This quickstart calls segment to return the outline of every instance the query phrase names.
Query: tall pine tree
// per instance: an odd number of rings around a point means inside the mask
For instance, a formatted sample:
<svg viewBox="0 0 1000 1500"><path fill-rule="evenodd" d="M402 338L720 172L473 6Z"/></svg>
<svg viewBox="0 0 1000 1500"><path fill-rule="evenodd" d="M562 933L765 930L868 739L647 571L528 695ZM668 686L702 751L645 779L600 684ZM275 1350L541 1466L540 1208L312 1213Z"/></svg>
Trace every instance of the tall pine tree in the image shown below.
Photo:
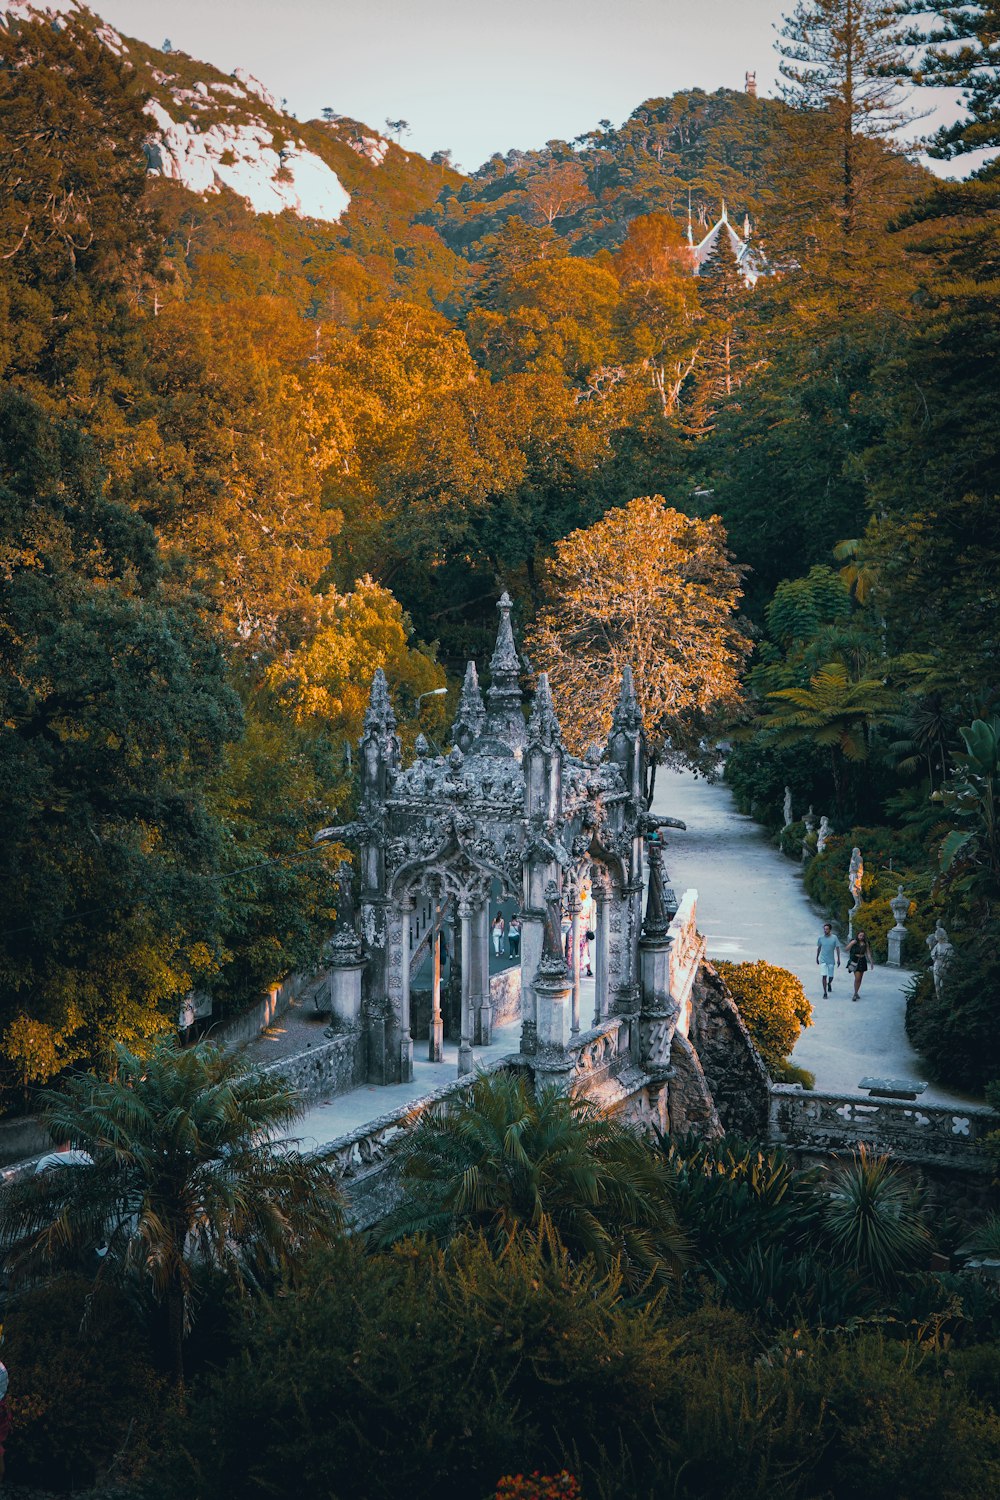
<svg viewBox="0 0 1000 1500"><path fill-rule="evenodd" d="M861 137L880 138L891 136L906 119L899 80L907 73L901 40L899 19L891 0L798 0L792 15L784 17L778 46L783 60L779 68L786 81L785 96L790 103L827 114L834 135L839 163L838 197L843 232L851 236L857 225L861 178Z"/></svg>

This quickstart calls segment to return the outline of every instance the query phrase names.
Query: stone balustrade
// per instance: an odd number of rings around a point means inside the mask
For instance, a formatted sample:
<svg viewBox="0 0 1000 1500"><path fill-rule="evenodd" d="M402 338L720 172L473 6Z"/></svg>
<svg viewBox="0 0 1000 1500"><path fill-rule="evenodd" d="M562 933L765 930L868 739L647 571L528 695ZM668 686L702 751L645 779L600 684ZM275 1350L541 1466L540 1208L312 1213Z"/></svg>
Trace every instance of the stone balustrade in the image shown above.
<svg viewBox="0 0 1000 1500"><path fill-rule="evenodd" d="M803 1090L795 1086L773 1084L770 1091L768 1141L798 1150L826 1153L854 1149L862 1142L911 1163L935 1166L959 1166L965 1170L987 1171L994 1163L982 1144L985 1135L1000 1129L1000 1115L985 1107L972 1105L959 1107L934 1105Z"/></svg>
<svg viewBox="0 0 1000 1500"><path fill-rule="evenodd" d="M571 1085L574 1089L581 1088L585 1090L590 1082L610 1073L622 1059L623 1034L623 1022L618 1018L610 1018L596 1026L574 1037L567 1051L572 1061Z"/></svg>

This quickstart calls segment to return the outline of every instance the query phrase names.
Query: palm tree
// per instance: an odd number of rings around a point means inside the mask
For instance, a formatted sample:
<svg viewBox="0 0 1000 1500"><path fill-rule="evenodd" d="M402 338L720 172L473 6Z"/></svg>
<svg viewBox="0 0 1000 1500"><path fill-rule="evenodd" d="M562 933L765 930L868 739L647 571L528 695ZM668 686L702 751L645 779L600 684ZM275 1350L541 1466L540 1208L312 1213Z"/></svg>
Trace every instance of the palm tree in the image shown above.
<svg viewBox="0 0 1000 1500"><path fill-rule="evenodd" d="M641 1138L588 1103L546 1086L533 1093L523 1075L496 1072L479 1076L457 1108L423 1119L405 1150L403 1175L406 1190L403 1202L383 1228L385 1241L422 1231L444 1240L467 1226L478 1227L502 1244L515 1226L551 1224L572 1255L592 1255L603 1269L617 1259L633 1288L678 1274L686 1248L673 1209L669 1169Z"/></svg>
<svg viewBox="0 0 1000 1500"><path fill-rule="evenodd" d="M302 1104L288 1085L212 1045L200 1044L183 1051L165 1040L143 1059L118 1046L116 1076L108 1080L80 1074L42 1097L42 1118L53 1139L87 1155L8 1185L0 1196L0 1245L16 1278L38 1281L89 1258L101 1246L97 1283L119 1282L136 1290L158 1313L175 1380L183 1382L183 1342L191 1324L195 1271L199 1265L221 1268L241 1290L288 1262L307 1240L333 1238L341 1229L340 1197L335 1169L320 1155L303 1154L278 1136L301 1112Z"/></svg>

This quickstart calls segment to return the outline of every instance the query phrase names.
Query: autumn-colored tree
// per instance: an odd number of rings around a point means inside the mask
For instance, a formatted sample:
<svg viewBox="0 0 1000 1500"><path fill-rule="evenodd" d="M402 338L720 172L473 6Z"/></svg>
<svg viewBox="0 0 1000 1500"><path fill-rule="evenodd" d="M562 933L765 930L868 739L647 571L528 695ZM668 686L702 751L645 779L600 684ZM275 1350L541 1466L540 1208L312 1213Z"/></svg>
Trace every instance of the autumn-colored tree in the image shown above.
<svg viewBox="0 0 1000 1500"><path fill-rule="evenodd" d="M741 597L741 570L729 553L720 519L696 520L670 507L662 496L650 496L611 511L593 527L572 533L557 544L546 575L547 600L529 634L528 649L536 666L549 672L567 742L577 752L608 733L624 666L631 666L652 752L659 762L699 765L711 754L705 738L741 709L739 671L750 645L734 615Z"/></svg>
<svg viewBox="0 0 1000 1500"><path fill-rule="evenodd" d="M530 176L524 193L539 221L551 226L555 221L576 214L592 200L584 168L577 162L547 162Z"/></svg>
<svg viewBox="0 0 1000 1500"><path fill-rule="evenodd" d="M322 597L320 604L321 623L313 638L297 650L282 654L268 669L266 681L300 723L323 724L332 736L356 741L360 735L374 671L381 666L393 690L409 700L411 708L419 694L444 685L445 673L426 646L411 645L412 625L390 592L366 576L347 595L331 592Z"/></svg>
<svg viewBox="0 0 1000 1500"><path fill-rule="evenodd" d="M625 240L611 262L622 286L622 296L617 318L622 335L622 355L638 363L643 379L657 394L662 416L669 417L676 411L682 387L690 374L698 353L697 304L690 256L675 220L659 213L640 216L630 222Z"/></svg>

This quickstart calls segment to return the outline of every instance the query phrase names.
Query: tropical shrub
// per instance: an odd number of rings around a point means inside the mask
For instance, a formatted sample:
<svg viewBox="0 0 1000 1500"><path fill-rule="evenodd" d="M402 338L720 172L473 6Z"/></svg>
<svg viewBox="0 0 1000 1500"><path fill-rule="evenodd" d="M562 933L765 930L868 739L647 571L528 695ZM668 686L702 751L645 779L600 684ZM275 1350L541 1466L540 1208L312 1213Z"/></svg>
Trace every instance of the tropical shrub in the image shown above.
<svg viewBox="0 0 1000 1500"><path fill-rule="evenodd" d="M1000 1032L996 1020L996 998L1000 990L1000 924L993 922L960 944L955 942L955 950L945 975L940 996L936 991L929 971L925 971L909 988L906 1015L906 1030L912 1044L921 1053L935 1079L958 1088L980 1093L989 1082L1000 1077Z"/></svg>
<svg viewBox="0 0 1000 1500"><path fill-rule="evenodd" d="M647 1500L665 1493L683 1500L800 1500L820 1494L839 1500L876 1494L892 1500L986 1500L1000 1487L1000 1418L976 1395L989 1375L931 1350L873 1335L787 1333L762 1342L750 1319L710 1304L678 1317L660 1297L640 1307L623 1298L620 1277L602 1277L591 1262L575 1266L548 1230L536 1235L521 1230L499 1251L482 1236L461 1236L445 1249L415 1240L374 1256L349 1243L318 1253L280 1295L267 1298L247 1324L242 1355L192 1390L186 1413L171 1420L169 1442L150 1474L145 1492L159 1500L310 1493L364 1500L462 1500L496 1493L502 1476L573 1474L583 1495L609 1500Z"/></svg>
<svg viewBox="0 0 1000 1500"><path fill-rule="evenodd" d="M787 969L758 960L736 964L720 961L715 966L735 1001L765 1064L770 1068L776 1068L791 1052L803 1027L811 1025L812 1009L800 980Z"/></svg>
<svg viewBox="0 0 1000 1500"><path fill-rule="evenodd" d="M85 1488L99 1480L114 1460L116 1480L125 1481L140 1473L156 1438L169 1391L145 1354L142 1328L125 1296L111 1291L90 1302L91 1283L81 1276L69 1276L42 1288L34 1288L12 1302L3 1324L3 1359L12 1373L9 1400L13 1424L7 1458L9 1482L59 1491Z"/></svg>
<svg viewBox="0 0 1000 1500"><path fill-rule="evenodd" d="M916 1268L928 1255L932 1244L919 1197L900 1171L887 1157L874 1154L862 1143L852 1157L834 1167L828 1176L828 1192L823 1217L823 1241L833 1260L881 1286L891 1285L901 1275Z"/></svg>
<svg viewBox="0 0 1000 1500"><path fill-rule="evenodd" d="M576 1264L545 1225L537 1234L515 1229L499 1247L480 1234L458 1236L446 1249L418 1239L374 1255L352 1240L316 1254L281 1294L264 1299L247 1321L244 1351L221 1372L193 1390L187 1414L174 1425L171 1446L155 1480L154 1493L203 1500L271 1494L351 1496L355 1500L467 1500L492 1493L502 1475L559 1472L574 1447L583 1466L592 1461L602 1433L630 1433L650 1420L679 1337L663 1324L659 1297L637 1311L624 1297L621 1276L598 1273L592 1258Z"/></svg>
<svg viewBox="0 0 1000 1500"><path fill-rule="evenodd" d="M310 1239L335 1237L340 1227L339 1183L334 1169L322 1158L298 1152L279 1136L302 1111L302 1098L284 1082L213 1045L203 1044L181 1051L170 1041L159 1043L142 1060L120 1046L116 1050L118 1076L106 1080L82 1073L43 1097L42 1120L52 1137L88 1154L90 1165L60 1166L7 1184L0 1195L0 1244L16 1283L33 1285L93 1257L95 1245L107 1246L96 1272L95 1288L127 1286L147 1313L161 1357L170 1361L176 1380L183 1380L183 1345L192 1323L199 1274L214 1266L242 1291L277 1273Z"/></svg>
<svg viewBox="0 0 1000 1500"><path fill-rule="evenodd" d="M404 1201L383 1227L384 1242L425 1231L444 1241L465 1228L481 1229L501 1244L515 1227L551 1224L574 1256L592 1255L603 1268L617 1262L633 1285L675 1275L683 1259L684 1243L676 1225L669 1176L659 1155L650 1151L637 1134L581 1098L570 1098L554 1087L532 1091L522 1074L496 1072L479 1076L459 1104L441 1116L425 1116L403 1148Z"/></svg>

